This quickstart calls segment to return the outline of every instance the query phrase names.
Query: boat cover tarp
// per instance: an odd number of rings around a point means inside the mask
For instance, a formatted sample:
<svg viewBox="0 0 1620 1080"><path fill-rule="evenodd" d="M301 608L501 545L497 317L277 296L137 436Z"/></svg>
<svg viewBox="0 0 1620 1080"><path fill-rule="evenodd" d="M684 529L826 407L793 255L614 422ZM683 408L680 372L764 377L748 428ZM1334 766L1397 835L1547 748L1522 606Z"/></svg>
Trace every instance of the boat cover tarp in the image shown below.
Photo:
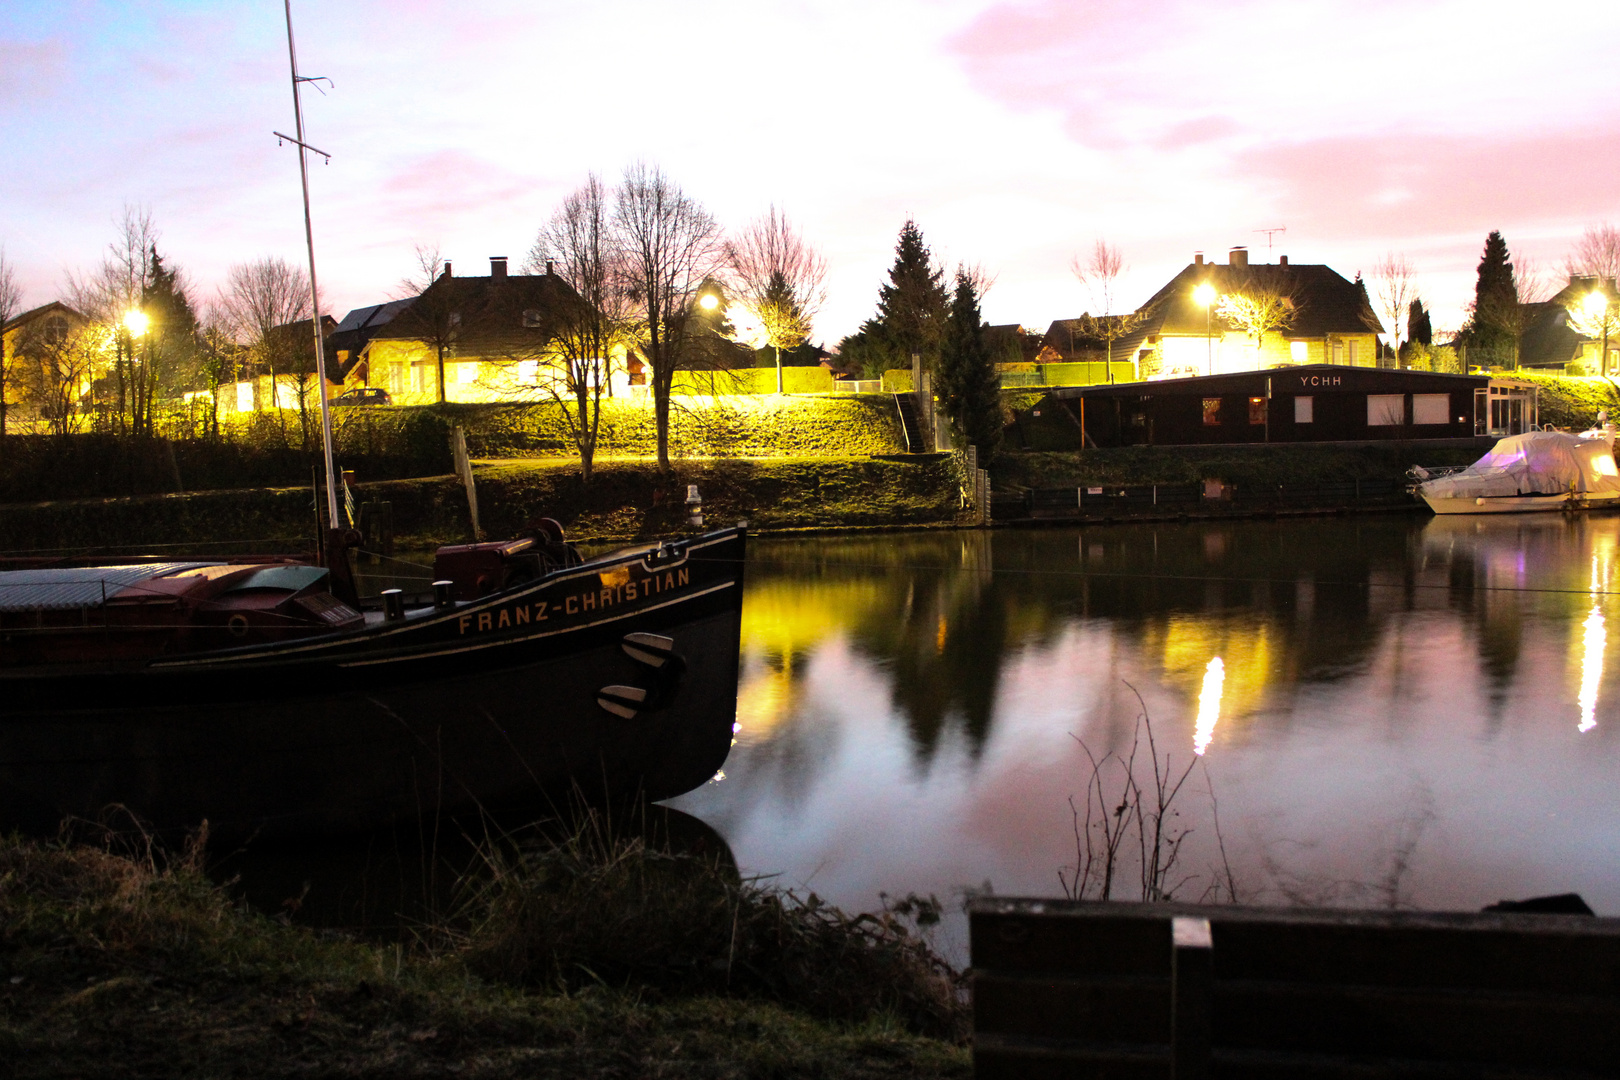
<svg viewBox="0 0 1620 1080"><path fill-rule="evenodd" d="M73 609L98 607L127 588L165 574L206 565L198 562L173 562L74 568L32 569L0 572L0 612Z"/></svg>
<svg viewBox="0 0 1620 1080"><path fill-rule="evenodd" d="M1613 455L1612 436L1599 433L1584 435L1556 432L1531 432L1501 439L1489 453L1463 471L1426 481L1418 489L1427 498L1473 498L1538 494L1605 493L1620 495L1620 471Z"/></svg>

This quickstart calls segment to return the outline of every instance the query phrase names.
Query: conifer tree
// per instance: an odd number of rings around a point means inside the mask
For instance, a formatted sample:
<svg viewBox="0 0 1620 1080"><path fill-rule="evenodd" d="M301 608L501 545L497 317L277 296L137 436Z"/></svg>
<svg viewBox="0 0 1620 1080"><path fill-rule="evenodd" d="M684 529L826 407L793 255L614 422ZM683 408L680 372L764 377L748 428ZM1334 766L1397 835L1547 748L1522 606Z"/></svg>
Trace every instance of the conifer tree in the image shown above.
<svg viewBox="0 0 1620 1080"><path fill-rule="evenodd" d="M1511 352L1515 337L1510 327L1518 313L1519 305L1518 289L1507 244L1499 231L1493 230L1487 237L1478 272L1475 298L1470 319L1465 331L1467 345L1492 357L1501 357Z"/></svg>
<svg viewBox="0 0 1620 1080"><path fill-rule="evenodd" d="M934 387L958 445L973 445L979 448L981 467L993 454L1001 441L1002 423L998 377L992 357L984 340L977 287L969 274L957 270L955 291L945 323L935 377Z"/></svg>
<svg viewBox="0 0 1620 1080"><path fill-rule="evenodd" d="M944 269L935 263L915 221L908 218L899 235L894 263L889 273L889 282L881 287L875 322L882 327L883 335L899 362L909 365L911 354L920 354L925 369L931 369L938 354L949 301L944 284Z"/></svg>
<svg viewBox="0 0 1620 1080"><path fill-rule="evenodd" d="M1414 298L1408 307L1407 322L1407 341L1426 346L1432 345L1432 326L1429 313L1424 309L1420 298Z"/></svg>

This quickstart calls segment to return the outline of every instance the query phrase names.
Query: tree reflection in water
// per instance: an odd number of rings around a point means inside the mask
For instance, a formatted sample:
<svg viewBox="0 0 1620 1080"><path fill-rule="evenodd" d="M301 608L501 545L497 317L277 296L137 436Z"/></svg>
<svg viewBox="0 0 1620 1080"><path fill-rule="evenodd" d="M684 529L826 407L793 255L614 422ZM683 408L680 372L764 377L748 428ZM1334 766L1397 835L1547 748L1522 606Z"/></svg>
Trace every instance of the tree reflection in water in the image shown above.
<svg viewBox="0 0 1620 1080"><path fill-rule="evenodd" d="M1291 837L1374 817L1428 770L1455 770L1453 799L1474 800L1464 765L1476 751L1551 716L1570 738L1607 739L1603 626L1620 518L1547 515L1500 518L1389 516L904 534L753 542L746 588L739 745L722 784L682 801L730 834L757 831L738 851L745 864L769 873L793 861L784 830L813 830L815 815L848 814L853 829L897 828L899 791L932 836L853 843L817 835L818 859L949 861L926 851L953 843L959 861L970 837L1054 886L1066 796L1074 791L1071 733L1103 753L1129 739L1137 709L1124 683L1140 688L1165 736L1191 754L1200 699L1215 657L1221 660L1219 718L1205 747L1211 771L1252 804L1254 831ZM864 865L859 877L896 893L981 880L990 872L958 868L956 881L885 880L883 867ZM1518 789L1492 798L1506 807L1526 796ZM1018 831L1060 829L1038 844ZM1515 748L1500 766L1527 769ZM1447 784L1434 780L1442 823Z"/></svg>

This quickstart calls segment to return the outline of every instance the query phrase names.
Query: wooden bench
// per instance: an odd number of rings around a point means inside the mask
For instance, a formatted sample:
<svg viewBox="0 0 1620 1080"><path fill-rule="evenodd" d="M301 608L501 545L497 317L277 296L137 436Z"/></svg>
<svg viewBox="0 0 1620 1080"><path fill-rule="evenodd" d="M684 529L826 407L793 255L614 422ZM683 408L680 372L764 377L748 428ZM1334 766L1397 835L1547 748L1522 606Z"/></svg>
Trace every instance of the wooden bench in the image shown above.
<svg viewBox="0 0 1620 1080"><path fill-rule="evenodd" d="M1620 919L1556 915L1309 911L1187 905L985 899L970 907L975 1076L993 1078L1335 1078L1620 1078Z"/></svg>

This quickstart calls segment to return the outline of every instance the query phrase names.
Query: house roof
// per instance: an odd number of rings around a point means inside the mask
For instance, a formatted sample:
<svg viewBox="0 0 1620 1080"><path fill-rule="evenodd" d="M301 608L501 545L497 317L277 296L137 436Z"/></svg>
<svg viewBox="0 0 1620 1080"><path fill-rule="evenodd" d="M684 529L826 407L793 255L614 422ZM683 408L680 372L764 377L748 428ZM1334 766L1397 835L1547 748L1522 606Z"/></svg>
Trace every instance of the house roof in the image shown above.
<svg viewBox="0 0 1620 1080"><path fill-rule="evenodd" d="M1597 278L1572 275L1568 284L1549 300L1525 305L1527 310L1523 333L1520 340L1519 360L1520 366L1561 366L1575 359L1584 343L1592 339L1569 326L1569 307L1579 304L1588 294L1601 288L1613 302L1620 302L1620 292L1612 279L1601 283Z"/></svg>
<svg viewBox="0 0 1620 1080"><path fill-rule="evenodd" d="M19 314L8 321L0 329L0 333L8 332L40 318L47 314L58 311L77 320L84 321L85 317L74 309L59 301L52 301Z"/></svg>
<svg viewBox="0 0 1620 1080"><path fill-rule="evenodd" d="M482 352L533 343L537 336L548 337L547 323L569 305L583 303L577 292L561 277L555 274L467 277L444 274L386 322L379 325L369 340L420 340L433 337L433 321L442 314L458 316L457 351ZM531 319L526 316L532 312L538 317Z"/></svg>
<svg viewBox="0 0 1620 1080"><path fill-rule="evenodd" d="M347 378L349 371L360 361L360 355L367 343L390 322L410 307L416 298L410 297L354 309L348 312L326 340L329 368L336 362L341 379ZM337 352L348 352L347 360L336 359Z"/></svg>
<svg viewBox="0 0 1620 1080"><path fill-rule="evenodd" d="M1281 336L1292 338L1318 338L1333 334L1383 333L1382 327L1362 283L1349 281L1325 265L1281 263L1238 266L1211 264L1189 264L1138 310L1148 313L1148 333L1193 336L1206 334L1206 310L1194 300L1193 290L1207 281L1220 293L1238 292L1247 287L1274 290L1292 298L1297 308L1294 322Z"/></svg>
<svg viewBox="0 0 1620 1080"><path fill-rule="evenodd" d="M1119 359L1131 358L1153 331L1151 319L1140 319L1133 315L1113 315L1093 317L1087 313L1078 318L1053 320L1043 339L1045 345L1067 358L1085 354L1110 354ZM1111 327L1120 331L1110 345L1106 337L1097 331Z"/></svg>

